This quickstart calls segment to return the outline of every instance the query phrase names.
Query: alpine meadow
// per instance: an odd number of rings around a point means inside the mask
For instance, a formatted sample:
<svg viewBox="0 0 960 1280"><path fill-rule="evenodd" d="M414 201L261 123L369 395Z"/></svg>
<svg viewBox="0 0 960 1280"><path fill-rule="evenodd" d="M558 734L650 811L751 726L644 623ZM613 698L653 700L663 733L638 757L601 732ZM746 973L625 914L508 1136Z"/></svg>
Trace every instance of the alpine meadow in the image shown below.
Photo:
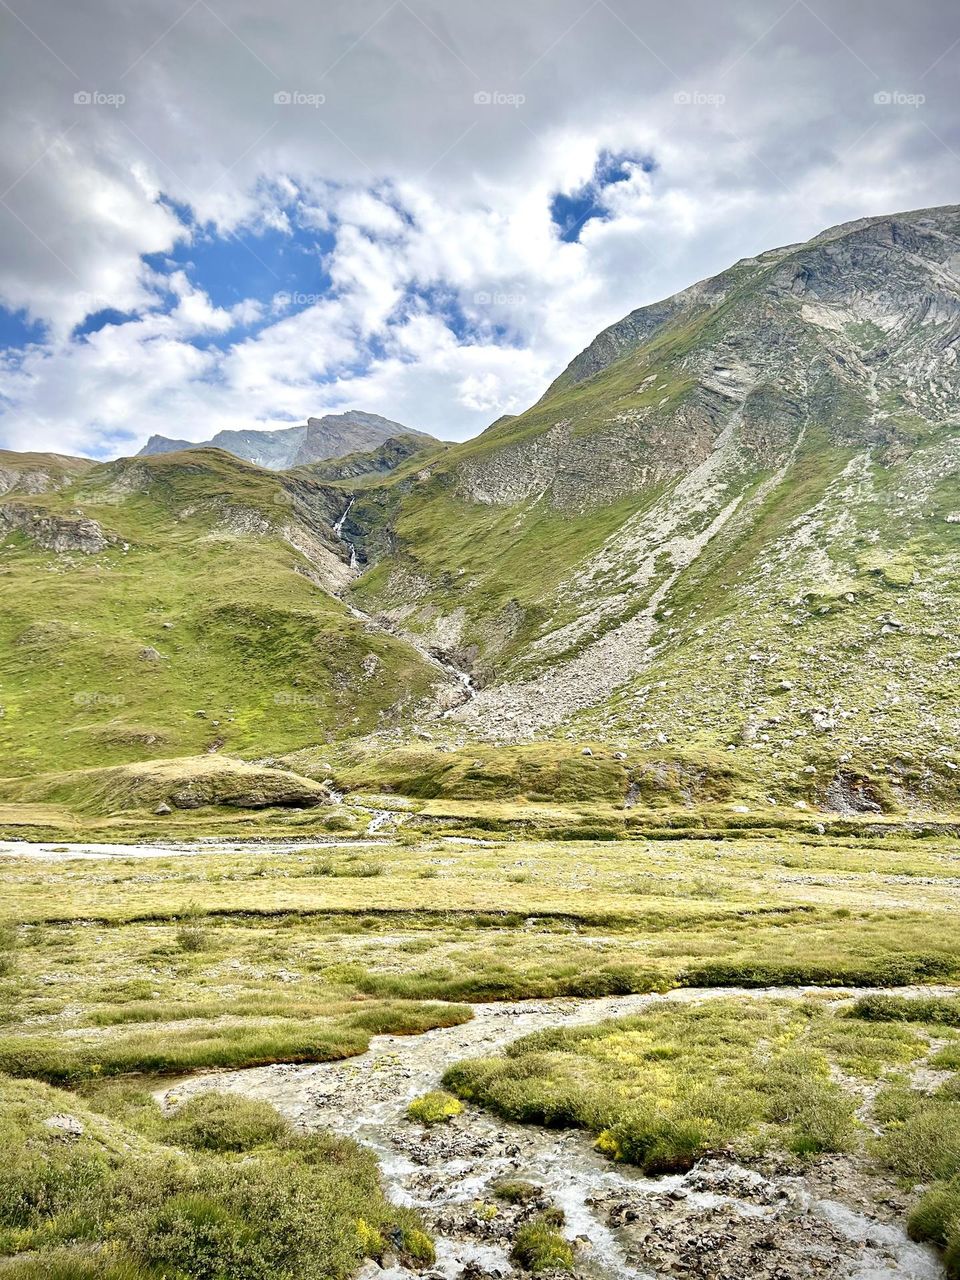
<svg viewBox="0 0 960 1280"><path fill-rule="evenodd" d="M960 1280L960 215L957 15L944 2L793 5L540 1L527 6L289 4L270 14L249 0L167 6L3 4L8 131L0 174L0 1034L0 1280Z"/></svg>

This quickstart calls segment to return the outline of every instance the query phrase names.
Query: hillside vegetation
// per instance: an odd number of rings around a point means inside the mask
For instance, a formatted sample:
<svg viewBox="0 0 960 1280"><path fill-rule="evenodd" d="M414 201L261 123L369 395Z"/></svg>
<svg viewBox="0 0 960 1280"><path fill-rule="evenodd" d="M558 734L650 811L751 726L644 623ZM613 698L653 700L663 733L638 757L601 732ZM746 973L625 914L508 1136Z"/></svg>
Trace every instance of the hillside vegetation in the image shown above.
<svg viewBox="0 0 960 1280"><path fill-rule="evenodd" d="M64 804L99 787L85 770L214 754L275 763L340 791L399 792L409 797L612 806L625 818L644 810L716 807L779 821L798 808L847 817L954 813L960 785L960 654L953 620L960 614L960 463L956 345L960 332L960 210L950 207L863 220L742 262L666 301L638 310L598 336L526 413L500 419L474 441L442 447L411 434L327 461L274 472L206 447L102 464L45 455L0 455L0 800Z"/></svg>

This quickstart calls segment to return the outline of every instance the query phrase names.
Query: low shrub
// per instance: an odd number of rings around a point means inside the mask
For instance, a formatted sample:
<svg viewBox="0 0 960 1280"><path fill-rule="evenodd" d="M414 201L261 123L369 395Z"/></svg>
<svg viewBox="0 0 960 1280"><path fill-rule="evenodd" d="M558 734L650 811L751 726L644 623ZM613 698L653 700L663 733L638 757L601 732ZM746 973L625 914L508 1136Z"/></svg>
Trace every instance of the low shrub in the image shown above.
<svg viewBox="0 0 960 1280"><path fill-rule="evenodd" d="M86 1107L80 1098L31 1081L0 1079L0 1249L19 1254L15 1262L0 1265L3 1275L30 1280L226 1280L350 1280L367 1257L382 1259L389 1250L405 1267L432 1263L433 1245L416 1214L385 1200L375 1156L351 1141L324 1135L296 1136L271 1107L217 1094L198 1097L167 1121L127 1091L100 1089L108 1119Z"/></svg>
<svg viewBox="0 0 960 1280"><path fill-rule="evenodd" d="M708 1121L684 1117L671 1118L663 1116L635 1116L601 1132L597 1140L597 1149L613 1158L634 1164L650 1175L680 1173L688 1171L709 1146L710 1140Z"/></svg>
<svg viewBox="0 0 960 1280"><path fill-rule="evenodd" d="M192 953L208 950L212 942L210 931L197 922L192 921L183 923L176 931L176 942L181 951Z"/></svg>
<svg viewBox="0 0 960 1280"><path fill-rule="evenodd" d="M954 1101L914 1094L915 1100L902 1120L894 1121L882 1136L880 1146L881 1158L901 1176L917 1184L960 1177L960 1107Z"/></svg>
<svg viewBox="0 0 960 1280"><path fill-rule="evenodd" d="M554 1270L569 1271L573 1269L575 1258L573 1247L549 1221L541 1217L520 1227L515 1238L511 1253L512 1260L525 1270L535 1273Z"/></svg>
<svg viewBox="0 0 960 1280"><path fill-rule="evenodd" d="M291 1133L289 1124L277 1110L268 1103L231 1094L205 1091L185 1102L167 1123L164 1141L200 1150L227 1152L247 1151L265 1144L278 1142Z"/></svg>
<svg viewBox="0 0 960 1280"><path fill-rule="evenodd" d="M407 1116L428 1126L447 1122L464 1111L463 1103L452 1095L442 1090L434 1090L412 1101L407 1108Z"/></svg>

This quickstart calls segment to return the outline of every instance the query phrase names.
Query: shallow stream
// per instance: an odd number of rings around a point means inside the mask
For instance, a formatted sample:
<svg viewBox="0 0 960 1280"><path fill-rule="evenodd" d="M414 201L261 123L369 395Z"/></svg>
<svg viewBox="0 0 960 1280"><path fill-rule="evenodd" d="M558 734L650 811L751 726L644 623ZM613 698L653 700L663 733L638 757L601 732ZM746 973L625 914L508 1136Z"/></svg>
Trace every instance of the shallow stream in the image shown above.
<svg viewBox="0 0 960 1280"><path fill-rule="evenodd" d="M544 1200L565 1210L565 1235L578 1238L576 1276L596 1280L677 1275L720 1280L803 1280L820 1275L836 1280L939 1280L943 1273L934 1251L911 1243L903 1230L903 1197L849 1157L824 1157L804 1173L789 1162L766 1160L747 1168L728 1156L709 1157L686 1174L654 1179L596 1154L587 1134L511 1124L471 1107L449 1124L426 1129L404 1118L408 1102L439 1084L445 1068L463 1058L495 1053L512 1040L539 1029L586 1023L637 1012L664 998L687 1002L734 996L800 998L802 988L741 992L726 988L619 997L475 1004L472 1022L411 1037L378 1036L364 1055L336 1064L287 1065L203 1074L164 1088L158 1095L170 1107L202 1089L230 1090L272 1102L301 1129L325 1128L354 1138L376 1151L391 1198L419 1209L437 1240L437 1263L428 1275L454 1280L515 1275L509 1257L511 1238L524 1209L496 1202L490 1183L501 1177L521 1178L541 1186ZM381 1269L370 1263L369 1276L397 1280L409 1274L395 1263Z"/></svg>

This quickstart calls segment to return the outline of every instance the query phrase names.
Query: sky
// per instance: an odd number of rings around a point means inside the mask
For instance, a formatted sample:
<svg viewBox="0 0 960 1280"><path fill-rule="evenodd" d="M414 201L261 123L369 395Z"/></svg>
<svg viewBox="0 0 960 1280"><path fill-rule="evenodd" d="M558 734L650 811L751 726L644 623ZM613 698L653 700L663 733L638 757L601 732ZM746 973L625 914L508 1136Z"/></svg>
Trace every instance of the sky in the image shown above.
<svg viewBox="0 0 960 1280"><path fill-rule="evenodd" d="M274 428L350 407L376 412L447 439L468 439L504 413L520 413L601 328L738 260L853 218L960 201L960 8L951 0L503 0L84 0L0 0L0 447L107 457L134 454L153 433L200 441L225 428Z"/></svg>

